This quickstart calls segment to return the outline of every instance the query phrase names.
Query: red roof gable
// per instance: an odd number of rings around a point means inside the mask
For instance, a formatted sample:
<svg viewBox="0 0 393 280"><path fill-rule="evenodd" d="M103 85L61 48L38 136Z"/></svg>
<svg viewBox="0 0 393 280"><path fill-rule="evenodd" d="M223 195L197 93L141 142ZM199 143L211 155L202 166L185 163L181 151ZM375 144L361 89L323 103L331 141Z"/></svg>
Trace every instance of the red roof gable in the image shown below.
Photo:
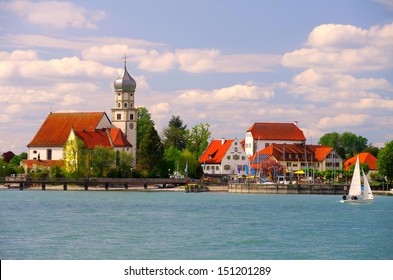
<svg viewBox="0 0 393 280"><path fill-rule="evenodd" d="M377 170L377 158L372 155L372 154L367 152L363 152L358 155L353 157L349 159L344 162L344 169L346 170L350 170L350 167L356 163L357 156L359 156L359 163L364 164L368 164L370 170Z"/></svg>
<svg viewBox="0 0 393 280"><path fill-rule="evenodd" d="M32 140L27 146L29 147L34 146L63 146L67 140L69 136L72 127L76 131L95 131L102 118L107 117L104 112L86 112L84 113L50 113Z"/></svg>
<svg viewBox="0 0 393 280"><path fill-rule="evenodd" d="M286 141L284 140L297 141L306 141L303 131L298 128L294 123L271 123L257 122L252 125L247 131L252 133L253 138L256 140L279 140Z"/></svg>
<svg viewBox="0 0 393 280"><path fill-rule="evenodd" d="M222 160L234 140L212 140L209 145L199 159L199 163L216 164L221 163Z"/></svg>
<svg viewBox="0 0 393 280"><path fill-rule="evenodd" d="M117 147L131 147L133 146L129 143L121 129L117 128L111 128L108 130L104 128L102 129L97 129L94 131L75 131L77 137L81 139L85 144L89 148L93 148L97 146L112 147L112 146Z"/></svg>

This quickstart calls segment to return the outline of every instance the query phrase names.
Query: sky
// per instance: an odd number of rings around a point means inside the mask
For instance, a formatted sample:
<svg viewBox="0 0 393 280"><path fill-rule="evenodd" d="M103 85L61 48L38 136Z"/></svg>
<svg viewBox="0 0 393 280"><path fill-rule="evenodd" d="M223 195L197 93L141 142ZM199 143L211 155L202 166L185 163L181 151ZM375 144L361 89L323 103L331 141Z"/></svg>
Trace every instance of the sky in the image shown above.
<svg viewBox="0 0 393 280"><path fill-rule="evenodd" d="M128 72L136 79L135 106L148 108L160 134L173 116L179 116L189 129L200 123L209 123L213 139L243 139L248 128L255 122L298 122L298 126L303 130L309 144L316 144L324 134L332 132L342 133L348 131L368 139L368 143L380 147L393 138L393 0L334 0L324 1L302 0L293 1L247 0L203 0L85 1L0 1L0 152L12 151L17 154L27 151L26 147L50 112L106 112L110 119L115 97L113 83L122 71L126 54Z"/></svg>

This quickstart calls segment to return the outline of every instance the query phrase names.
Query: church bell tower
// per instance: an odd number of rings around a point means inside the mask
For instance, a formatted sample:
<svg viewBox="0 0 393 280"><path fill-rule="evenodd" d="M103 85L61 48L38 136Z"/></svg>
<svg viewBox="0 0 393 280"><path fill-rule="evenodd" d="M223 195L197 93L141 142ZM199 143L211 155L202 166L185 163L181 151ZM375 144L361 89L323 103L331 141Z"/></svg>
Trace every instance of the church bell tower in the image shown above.
<svg viewBox="0 0 393 280"><path fill-rule="evenodd" d="M135 81L128 72L126 66L126 57L124 57L124 70L120 76L116 79L114 83L115 97L115 107L111 109L112 113L112 118L111 120L113 125L121 129L126 136L128 141L132 144L132 153L135 161L136 155L137 119L137 109L134 107L135 103L135 95L136 83Z"/></svg>

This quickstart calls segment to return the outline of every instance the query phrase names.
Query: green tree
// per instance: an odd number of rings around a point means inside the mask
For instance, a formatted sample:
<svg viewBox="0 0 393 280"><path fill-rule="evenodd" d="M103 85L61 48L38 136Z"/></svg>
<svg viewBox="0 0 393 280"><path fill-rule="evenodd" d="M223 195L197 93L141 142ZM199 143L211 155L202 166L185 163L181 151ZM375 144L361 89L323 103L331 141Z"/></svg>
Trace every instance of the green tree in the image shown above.
<svg viewBox="0 0 393 280"><path fill-rule="evenodd" d="M165 169L169 169L173 171L175 171L175 170L179 164L181 159L181 151L176 148L177 147L171 146L169 148L165 149L164 156L164 158L166 162Z"/></svg>
<svg viewBox="0 0 393 280"><path fill-rule="evenodd" d="M208 139L210 138L211 134L209 130L210 124L206 122L207 123L201 123L197 125L194 126L191 130L192 131L187 130L187 138L186 136L187 149L192 152L197 160L202 154L208 145Z"/></svg>
<svg viewBox="0 0 393 280"><path fill-rule="evenodd" d="M164 150L163 145L159 136L154 126L150 126L147 131L140 145L140 151L138 159L138 168L143 176L155 175L156 172L159 172L159 165L162 164L164 157Z"/></svg>
<svg viewBox="0 0 393 280"><path fill-rule="evenodd" d="M168 126L164 131L164 147L167 148L173 146L179 150L181 151L185 149L186 148L185 131L187 126L183 125L183 121L181 120L180 116L172 116Z"/></svg>
<svg viewBox="0 0 393 280"><path fill-rule="evenodd" d="M187 149L185 149L184 151L183 149L181 156L180 167L182 171L181 173L190 178L199 178L202 176L203 172L202 167L193 153Z"/></svg>
<svg viewBox="0 0 393 280"><path fill-rule="evenodd" d="M319 141L319 144L327 146L335 149L342 159L346 159L351 157L363 151L367 146L368 140L362 136L358 136L350 132L345 132L341 134L335 132L331 132L333 133L328 133L322 136Z"/></svg>
<svg viewBox="0 0 393 280"><path fill-rule="evenodd" d="M92 164L93 168L97 171L97 175L100 177L105 176L107 172L111 166L114 166L116 157L115 152L113 149L101 146L96 146L92 151Z"/></svg>
<svg viewBox="0 0 393 280"><path fill-rule="evenodd" d="M121 151L117 153L116 156L118 158L117 165L119 172L120 177L130 177L131 175L131 170L133 161L133 157L131 153L128 153L124 151Z"/></svg>
<svg viewBox="0 0 393 280"><path fill-rule="evenodd" d="M391 185L393 181L393 141L391 141L385 144L385 145L380 151L378 155L377 165L379 174L386 177L387 180L389 185Z"/></svg>
<svg viewBox="0 0 393 280"><path fill-rule="evenodd" d="M137 116L138 114L137 121L137 149L139 149L141 143L149 128L155 125L154 121L151 119L151 115L145 107L139 107L137 110Z"/></svg>
<svg viewBox="0 0 393 280"><path fill-rule="evenodd" d="M64 150L65 168L67 176L74 177L81 177L79 176L87 175L89 167L89 151L86 147L84 142L80 138L76 137L69 140L65 143Z"/></svg>

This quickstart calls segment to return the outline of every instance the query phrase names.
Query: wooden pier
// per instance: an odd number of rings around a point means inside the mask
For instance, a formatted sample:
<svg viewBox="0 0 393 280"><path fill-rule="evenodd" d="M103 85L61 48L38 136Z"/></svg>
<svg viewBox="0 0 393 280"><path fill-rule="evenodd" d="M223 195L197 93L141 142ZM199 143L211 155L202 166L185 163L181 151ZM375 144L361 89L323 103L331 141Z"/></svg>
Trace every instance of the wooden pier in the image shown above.
<svg viewBox="0 0 393 280"><path fill-rule="evenodd" d="M161 185L161 186L172 185L178 186L187 184L188 180L183 179L161 178L116 178L112 179L106 178L96 178L74 179L67 179L63 178L55 179L20 179L16 178L13 180L0 180L0 185L4 185L9 188L18 188L21 190L32 188L46 190L50 187L57 186L57 189L61 189L65 191L69 190L70 186L77 186L81 189L86 191L90 188L108 190L115 189L117 190L122 189L126 190L139 189L141 188L146 189L150 186ZM58 187L62 185L62 189Z"/></svg>

